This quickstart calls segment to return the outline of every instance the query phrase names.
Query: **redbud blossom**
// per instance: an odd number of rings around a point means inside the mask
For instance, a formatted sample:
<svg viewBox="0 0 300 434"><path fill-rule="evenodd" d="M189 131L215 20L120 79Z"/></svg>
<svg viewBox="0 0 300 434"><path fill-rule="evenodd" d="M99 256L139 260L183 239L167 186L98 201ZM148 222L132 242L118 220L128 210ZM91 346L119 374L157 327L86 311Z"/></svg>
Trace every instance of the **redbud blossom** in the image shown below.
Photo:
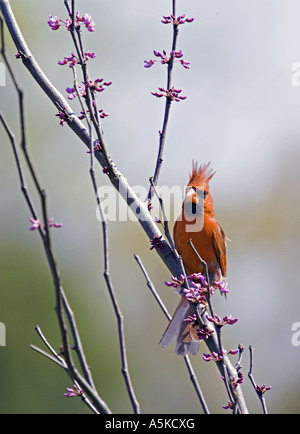
<svg viewBox="0 0 300 434"><path fill-rule="evenodd" d="M202 287L198 282L198 284L193 281L189 283L189 288L184 288L183 291L187 300L197 304L198 303L204 302L205 304L206 300L207 289L206 287Z"/></svg>
<svg viewBox="0 0 300 434"><path fill-rule="evenodd" d="M71 56L69 57L65 56L63 60L59 60L58 63L60 65L64 65L69 64L69 66L70 68L75 66L76 64L80 63L79 58L74 54L76 53L71 53ZM85 61L87 61L91 58L95 58L96 56L96 55L93 51L93 53L88 50L84 53L84 57Z"/></svg>
<svg viewBox="0 0 300 434"><path fill-rule="evenodd" d="M215 288L220 290L220 292L225 294L229 292L228 288L227 287L227 282L225 282L221 280L217 282L212 283Z"/></svg>
<svg viewBox="0 0 300 434"><path fill-rule="evenodd" d="M150 250L152 250L154 249L159 251L163 249L165 243L162 239L162 235L160 236L155 235L153 238L153 239L150 240L151 246Z"/></svg>
<svg viewBox="0 0 300 434"><path fill-rule="evenodd" d="M98 111L99 113L99 117L103 119L104 118L110 115L109 114L109 113L104 112L103 109L99 109ZM77 117L81 120L85 118L85 116L86 116L84 111L82 110L80 111L81 115ZM86 113L87 114L89 115L89 111L87 108ZM91 119L91 116L88 117Z"/></svg>
<svg viewBox="0 0 300 434"><path fill-rule="evenodd" d="M29 229L31 231L38 229L39 227L44 228L44 227L40 221L39 219L30 218L32 225ZM54 218L50 218L48 221L48 227L54 227L59 228L63 226L63 224L62 223L58 223L54 222Z"/></svg>
<svg viewBox="0 0 300 434"><path fill-rule="evenodd" d="M200 329L197 331L197 335L199 339L200 342L203 338L208 339L210 335L211 334L215 331L211 330L206 326L205 327Z"/></svg>
<svg viewBox="0 0 300 434"><path fill-rule="evenodd" d="M60 26L60 21L58 17L56 16L49 15L48 25L50 26L52 30L57 30Z"/></svg>
<svg viewBox="0 0 300 434"><path fill-rule="evenodd" d="M161 97L165 97L171 101L175 101L178 102L185 99L187 98L184 96L180 96L179 94L183 91L179 89L176 89L173 87L170 89L165 90L164 88L160 87L158 88L160 92L151 92L151 94L159 98Z"/></svg>
<svg viewBox="0 0 300 434"><path fill-rule="evenodd" d="M233 405L231 401L228 401L228 404L226 406L222 406L223 409L230 409L234 406Z"/></svg>
<svg viewBox="0 0 300 434"><path fill-rule="evenodd" d="M94 146L94 152L101 151L101 146L98 140L95 141L96 144ZM90 149L89 151L88 149L87 153L91 153Z"/></svg>
<svg viewBox="0 0 300 434"><path fill-rule="evenodd" d="M66 92L69 94L68 97L69 100L73 100L77 95L76 90L73 86L72 88L68 87L67 89L66 87ZM77 86L77 88L78 92L81 97L85 97L86 93L86 89L85 88L81 86Z"/></svg>
<svg viewBox="0 0 300 434"><path fill-rule="evenodd" d="M60 121L60 125L63 126L64 126L64 122L66 121L68 117L64 111L60 110L59 111L56 115L55 113L55 116L59 117Z"/></svg>
<svg viewBox="0 0 300 434"><path fill-rule="evenodd" d="M53 227L58 228L63 226L63 224L62 223L58 223L54 222L54 218L53 217L48 220L48 225L49 227Z"/></svg>
<svg viewBox="0 0 300 434"><path fill-rule="evenodd" d="M150 59L149 61L144 61L145 64L144 67L147 68L151 67L154 63L155 61Z"/></svg>
<svg viewBox="0 0 300 434"><path fill-rule="evenodd" d="M173 286L171 287L177 288L183 285L184 283L184 277L182 273L180 277L181 280L173 276L171 278L172 282L165 282L165 285L169 287Z"/></svg>
<svg viewBox="0 0 300 434"><path fill-rule="evenodd" d="M225 352L223 349L219 354L215 352L212 352L211 356L210 354L203 353L203 355L202 357L204 361L221 361L224 357Z"/></svg>
<svg viewBox="0 0 300 434"><path fill-rule="evenodd" d="M238 385L243 383L244 381L243 373L240 370L238 373L238 379L236 380L234 376L231 380L231 383L233 388L236 389Z"/></svg>
<svg viewBox="0 0 300 434"><path fill-rule="evenodd" d="M103 91L109 86L113 83L111 82L103 82L103 78L99 78L92 82L92 80L88 80L87 82L83 82L83 85L84 83L86 90L88 87L92 91L102 92Z"/></svg>
<svg viewBox="0 0 300 434"><path fill-rule="evenodd" d="M196 322L197 320L196 314L194 314L189 316L182 321L186 322L191 323L193 322Z"/></svg>
<svg viewBox="0 0 300 434"><path fill-rule="evenodd" d="M190 289L184 288L183 291L187 299L195 303L202 303L206 302L207 298L208 290L208 284L206 278L200 273L194 273L186 277L190 287ZM238 321L238 318L234 319L230 316L225 316L222 321L216 314L214 318L215 319L207 317L210 321L215 323L220 326L227 324L231 325ZM166 286L177 288L181 286L184 286L185 280L182 274L179 279L173 276L171 278L172 282L165 282ZM227 284L224 282L214 282L209 289L209 293L212 295L215 289L215 284L221 292L229 292L227 288Z"/></svg>
<svg viewBox="0 0 300 434"><path fill-rule="evenodd" d="M176 18L174 15L167 16L163 16L163 20L161 20L162 23L167 24L171 23L172 24L176 26L183 24L186 22L190 23L190 22L194 21L194 18L185 18L185 14L182 15Z"/></svg>
<svg viewBox="0 0 300 434"><path fill-rule="evenodd" d="M91 17L91 16L86 13L82 19L82 21L83 21L85 25L88 30L88 31L93 32L94 30L95 23Z"/></svg>
<svg viewBox="0 0 300 434"><path fill-rule="evenodd" d="M200 285L204 288L208 287L207 286L207 282L205 277L200 273L194 273L186 277L190 285L190 283L202 284ZM178 287L183 285L184 283L184 276L185 275L181 274L179 279L173 276L171 278L172 282L165 282L165 285L170 287L171 286L175 288L179 288Z"/></svg>
<svg viewBox="0 0 300 434"><path fill-rule="evenodd" d="M226 316L221 319L216 313L214 317L210 317L206 315L206 319L207 317L208 321L213 322L219 327L221 327L227 324L230 325L235 324L238 320L238 318L233 319L231 315L230 316Z"/></svg>
<svg viewBox="0 0 300 434"><path fill-rule="evenodd" d="M204 361L220 361L228 354L236 354L239 350L237 349L235 350L231 350L227 352L226 350L222 350L218 353L214 352L213 351L211 355L209 354L203 353L203 355L202 357Z"/></svg>
<svg viewBox="0 0 300 434"><path fill-rule="evenodd" d="M264 383L262 386L256 385L255 389L256 391L259 395L263 395L264 393L272 388L272 386L266 387Z"/></svg>
<svg viewBox="0 0 300 434"><path fill-rule="evenodd" d="M68 87L67 86L66 91L69 95L68 94L68 99L72 100L73 99L76 97L76 92L75 88L72 88Z"/></svg>
<svg viewBox="0 0 300 434"><path fill-rule="evenodd" d="M28 229L32 231L40 227L41 225L42 227L42 225L39 219L30 218L30 220L32 224L32 226Z"/></svg>
<svg viewBox="0 0 300 434"><path fill-rule="evenodd" d="M49 17L48 24L51 28L53 30L57 30L61 27L59 26L64 26L66 27L69 32L72 26L72 22L71 18L67 18L65 21L62 20L55 16L50 15ZM86 13L83 17L80 17L79 12L77 12L75 16L75 27L79 27L82 23L86 27L88 31L93 32L95 24L91 16ZM70 16L71 17L71 13Z"/></svg>
<svg viewBox="0 0 300 434"><path fill-rule="evenodd" d="M144 63L145 63L144 67L146 68L150 68L155 62L158 62L162 64L169 64L172 58L173 59L180 59L182 60L174 60L180 62L184 68L189 69L190 69L190 62L188 62L182 59L183 56L182 50L176 52L176 51L172 50L168 57L165 50L164 49L162 53L154 50L153 52L155 56L160 58L161 60L150 59L149 61L145 60Z"/></svg>
<svg viewBox="0 0 300 434"><path fill-rule="evenodd" d="M68 393L65 393L64 396L68 397L81 396L83 393L84 392L80 389L78 387L75 383L72 390L72 388L68 388L66 389Z"/></svg>

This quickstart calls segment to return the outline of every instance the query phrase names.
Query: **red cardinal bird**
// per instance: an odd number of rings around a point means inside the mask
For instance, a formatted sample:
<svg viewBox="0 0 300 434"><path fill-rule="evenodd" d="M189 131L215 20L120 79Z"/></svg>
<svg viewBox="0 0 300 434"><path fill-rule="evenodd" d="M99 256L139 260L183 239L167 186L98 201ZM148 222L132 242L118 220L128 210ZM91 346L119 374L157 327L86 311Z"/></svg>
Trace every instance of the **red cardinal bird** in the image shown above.
<svg viewBox="0 0 300 434"><path fill-rule="evenodd" d="M174 238L175 246L182 258L185 268L187 274L200 273L205 274L201 263L188 243L190 239L202 259L206 262L209 274L210 284L226 278L226 237L220 225L215 217L213 202L212 197L209 191L209 182L215 173L209 167L210 163L198 167L193 161L192 170L187 187L186 196L182 208L182 212L174 226ZM199 347L199 341L195 335L195 328L191 327L191 323L182 321L193 313L186 298L183 294L181 300L170 322L159 343L163 346L169 345L173 339L173 337L177 334L175 349L176 354L181 355L186 355L188 351L192 354L196 354Z"/></svg>

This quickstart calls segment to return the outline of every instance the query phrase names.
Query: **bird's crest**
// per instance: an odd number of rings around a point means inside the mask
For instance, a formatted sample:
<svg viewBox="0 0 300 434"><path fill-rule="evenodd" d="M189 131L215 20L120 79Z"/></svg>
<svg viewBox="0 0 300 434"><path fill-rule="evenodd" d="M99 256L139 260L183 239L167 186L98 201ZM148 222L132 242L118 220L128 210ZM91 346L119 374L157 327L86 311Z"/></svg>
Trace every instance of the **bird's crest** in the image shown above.
<svg viewBox="0 0 300 434"><path fill-rule="evenodd" d="M206 164L200 165L198 169L198 163L193 161L192 164L192 172L189 179L189 184L193 183L198 184L208 184L208 183L215 173L209 166L210 166L210 162Z"/></svg>

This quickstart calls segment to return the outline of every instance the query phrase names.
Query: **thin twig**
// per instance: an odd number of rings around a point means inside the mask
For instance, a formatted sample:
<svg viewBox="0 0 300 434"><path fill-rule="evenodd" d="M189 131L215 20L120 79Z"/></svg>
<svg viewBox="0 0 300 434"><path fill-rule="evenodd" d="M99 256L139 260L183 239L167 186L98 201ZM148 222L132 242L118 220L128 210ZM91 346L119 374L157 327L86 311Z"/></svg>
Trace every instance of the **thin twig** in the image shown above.
<svg viewBox="0 0 300 434"><path fill-rule="evenodd" d="M149 181L151 186L153 189L153 191L158 199L162 214L164 231L167 239L171 248L178 259L178 255L179 256L174 244L173 240L170 234L168 221L166 217L166 213L165 212L163 199L158 193L152 177L150 177Z"/></svg>
<svg viewBox="0 0 300 434"><path fill-rule="evenodd" d="M52 354L52 355L39 348L34 345L30 345L31 348L42 355L58 364L61 367L66 371L70 378L77 387L78 391L80 389L79 385L70 375L68 367L64 359L55 351L46 338L42 332L42 331L39 326L36 326L35 329L42 340L43 342ZM86 396L82 390L80 394L81 399L95 414L99 414L99 412L89 399Z"/></svg>
<svg viewBox="0 0 300 434"><path fill-rule="evenodd" d="M249 371L248 376L253 387L256 392L257 396L258 396L262 406L263 412L264 414L268 414L268 413L264 396L264 391L259 391L258 388L257 384L256 384L252 373L253 367L253 349L252 345L249 345L250 359L250 367Z"/></svg>
<svg viewBox="0 0 300 434"><path fill-rule="evenodd" d="M45 351L36 346L32 344L30 344L30 348L46 357L47 358L56 363L61 367L65 369L66 369L66 367L65 363L62 363L53 356Z"/></svg>
<svg viewBox="0 0 300 434"><path fill-rule="evenodd" d="M86 379L93 389L97 390L96 389L89 365L88 365L82 343L79 333L75 317L65 293L61 286L61 295L63 304L68 320L73 339L74 343L73 348L76 352L83 374Z"/></svg>
<svg viewBox="0 0 300 434"><path fill-rule="evenodd" d="M167 97L166 100L164 116L162 129L159 134L159 148L156 165L153 178L153 184L157 186L158 179L160 172L163 160L163 155L165 142L168 123L171 105L172 101L170 97ZM172 81L172 74L174 63L174 56L171 56L168 63L167 68L167 87L168 91L171 87ZM173 28L172 52L176 52L176 46L178 34L178 24L173 23ZM176 14L176 0L172 0L172 14L175 18ZM148 196L148 200L151 200L152 192L152 188L151 186Z"/></svg>
<svg viewBox="0 0 300 434"><path fill-rule="evenodd" d="M50 344L43 333L40 327L36 325L35 329L41 339L51 353L59 363L60 365L66 369L67 369L67 365L64 359L60 356L58 354Z"/></svg>
<svg viewBox="0 0 300 434"><path fill-rule="evenodd" d="M121 362L122 368L121 370L125 383L135 415L140 413L140 407L136 397L130 377L127 359L125 339L124 326L124 319L117 301L110 276L109 261L108 239L107 226L104 216L101 202L97 193L97 189L96 187L95 180L92 176L94 186L97 203L102 224L103 240L104 262L104 277L113 306L117 320L118 326L119 343L121 356Z"/></svg>
<svg viewBox="0 0 300 434"><path fill-rule="evenodd" d="M151 280L150 279L148 274L139 256L135 254L134 253L134 257L140 268L146 280L146 283L148 287L149 288L161 309L168 320L170 322L172 318L162 300L155 288Z"/></svg>

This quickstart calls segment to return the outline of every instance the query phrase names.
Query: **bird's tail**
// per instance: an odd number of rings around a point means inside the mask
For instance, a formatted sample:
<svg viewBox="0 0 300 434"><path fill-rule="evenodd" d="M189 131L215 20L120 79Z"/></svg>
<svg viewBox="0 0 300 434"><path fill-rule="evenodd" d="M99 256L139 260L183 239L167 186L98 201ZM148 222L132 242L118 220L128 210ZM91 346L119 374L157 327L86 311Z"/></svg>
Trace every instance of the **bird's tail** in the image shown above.
<svg viewBox="0 0 300 434"><path fill-rule="evenodd" d="M177 335L175 347L175 352L177 355L181 355L185 356L189 351L193 356L197 353L199 346L199 341L196 336L195 328L193 331L193 323L185 322L184 319L192 315L192 311L186 298L183 296L179 304L176 309L172 319L169 324L159 342L163 347L170 345L175 335Z"/></svg>

